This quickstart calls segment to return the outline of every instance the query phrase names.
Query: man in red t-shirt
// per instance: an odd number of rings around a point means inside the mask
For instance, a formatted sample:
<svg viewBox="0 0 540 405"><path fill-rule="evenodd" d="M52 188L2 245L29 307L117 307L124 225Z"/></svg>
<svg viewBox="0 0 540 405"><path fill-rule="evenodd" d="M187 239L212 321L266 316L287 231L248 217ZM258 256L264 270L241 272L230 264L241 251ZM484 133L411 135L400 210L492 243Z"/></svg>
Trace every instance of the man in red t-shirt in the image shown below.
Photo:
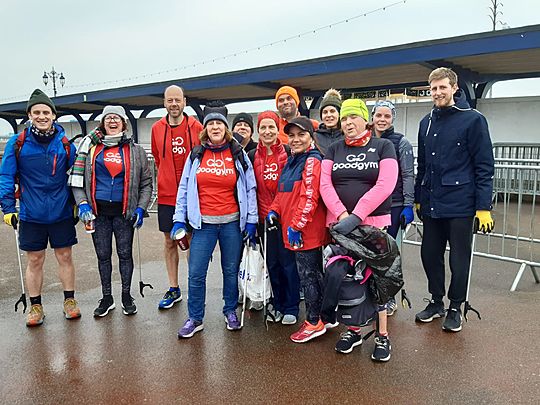
<svg viewBox="0 0 540 405"><path fill-rule="evenodd" d="M178 269L179 259L178 246L170 237L178 187L185 162L194 146L200 144L198 135L203 129L202 125L194 118L189 116L183 112L186 102L182 87L173 85L166 88L164 95L164 105L168 114L154 124L151 131L151 146L157 169L158 197L158 219L159 229L164 235L164 253L170 288L159 303L159 309L169 309L177 302L181 302L182 297L178 281Z"/></svg>

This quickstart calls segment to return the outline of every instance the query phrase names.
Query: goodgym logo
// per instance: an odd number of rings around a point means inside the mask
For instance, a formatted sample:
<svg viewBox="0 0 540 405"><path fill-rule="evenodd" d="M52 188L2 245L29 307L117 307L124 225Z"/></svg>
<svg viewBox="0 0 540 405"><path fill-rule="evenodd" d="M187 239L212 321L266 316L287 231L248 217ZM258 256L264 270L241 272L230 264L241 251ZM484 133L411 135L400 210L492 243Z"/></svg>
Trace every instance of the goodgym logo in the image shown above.
<svg viewBox="0 0 540 405"><path fill-rule="evenodd" d="M186 151L185 147L182 146L184 142L183 138L180 135L179 137L173 138L172 141L172 152L175 154L184 154L187 152Z"/></svg>
<svg viewBox="0 0 540 405"><path fill-rule="evenodd" d="M273 180L273 181L277 180L278 176L278 167L277 163L273 163L271 164L265 164L265 168L263 174L263 180Z"/></svg>
<svg viewBox="0 0 540 405"><path fill-rule="evenodd" d="M122 159L120 154L119 152L107 151L106 150L104 157L104 161L113 163L120 164L122 163Z"/></svg>
<svg viewBox="0 0 540 405"><path fill-rule="evenodd" d="M218 159L214 159L212 158L207 160L204 166L201 166L197 169L197 173L206 173L213 174L217 176L223 176L232 175L235 171L231 168L226 168L224 160Z"/></svg>

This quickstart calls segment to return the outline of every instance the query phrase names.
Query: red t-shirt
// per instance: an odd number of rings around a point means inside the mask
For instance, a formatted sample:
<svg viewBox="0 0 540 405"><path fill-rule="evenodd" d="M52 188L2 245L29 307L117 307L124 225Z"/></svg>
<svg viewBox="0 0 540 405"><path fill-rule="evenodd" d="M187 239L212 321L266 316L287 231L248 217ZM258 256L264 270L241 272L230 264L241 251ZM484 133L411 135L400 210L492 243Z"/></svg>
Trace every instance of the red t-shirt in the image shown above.
<svg viewBox="0 0 540 405"><path fill-rule="evenodd" d="M103 158L105 166L113 179L115 177L123 171L123 162L122 157L119 150L119 147L112 147L104 150L104 156Z"/></svg>
<svg viewBox="0 0 540 405"><path fill-rule="evenodd" d="M177 126L171 127L171 132L172 152L173 156L176 175L177 183L181 182L180 181L186 158L190 150L189 143L188 130L188 125L187 120L188 119L184 118L181 124ZM186 146L186 142L189 144Z"/></svg>
<svg viewBox="0 0 540 405"><path fill-rule="evenodd" d="M199 167L196 172L199 197L200 210L202 215L215 216L219 216L233 214L240 211L234 195L236 186L237 176L232 155L230 149L218 152L213 152L210 150L205 150Z"/></svg>
<svg viewBox="0 0 540 405"><path fill-rule="evenodd" d="M277 191L277 187L279 175L278 157L275 153L271 155L266 155L265 164L263 174L263 179L265 186L269 192L274 196Z"/></svg>

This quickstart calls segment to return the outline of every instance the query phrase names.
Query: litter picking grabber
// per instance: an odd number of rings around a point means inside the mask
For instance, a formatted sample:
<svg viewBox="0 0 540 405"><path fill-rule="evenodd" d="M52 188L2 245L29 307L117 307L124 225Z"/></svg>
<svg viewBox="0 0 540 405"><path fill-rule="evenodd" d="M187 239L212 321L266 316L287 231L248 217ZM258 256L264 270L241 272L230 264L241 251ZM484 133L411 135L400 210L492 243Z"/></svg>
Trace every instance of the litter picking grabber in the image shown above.
<svg viewBox="0 0 540 405"><path fill-rule="evenodd" d="M405 216L401 215L400 218L400 230L399 247L402 263L403 265L403 241L406 236L406 229L407 225ZM407 308L411 309L412 307L411 301L410 301L404 288L401 288L401 303L403 308Z"/></svg>
<svg viewBox="0 0 540 405"><path fill-rule="evenodd" d="M23 312L24 314L27 308L27 303L25 291L23 274L19 244L19 238L17 226L17 219L14 217L12 221L12 225L14 230L15 236L18 263L20 276L21 286L22 293L19 299L15 304L15 312L17 312L19 304L23 304Z"/></svg>
<svg viewBox="0 0 540 405"><path fill-rule="evenodd" d="M142 279L142 271L141 252L139 230L140 229L136 228L137 242L137 254L138 258L139 278L139 290L140 294L144 299L144 289L145 287L149 287L153 290L153 286L150 284L144 283Z"/></svg>
<svg viewBox="0 0 540 405"><path fill-rule="evenodd" d="M267 308L268 304L266 300L266 278L268 274L267 263L267 224L264 220L264 231L263 254L263 270L264 268L263 275L263 320L266 328L268 331Z"/></svg>
<svg viewBox="0 0 540 405"><path fill-rule="evenodd" d="M479 311L475 309L470 305L469 298L471 278L473 263L474 253L476 241L476 235L478 228L478 220L475 218L471 248L470 264L467 284L466 297L464 307L464 311L463 315L465 320L468 321L467 314L469 310L475 312L478 317L481 321L481 317Z"/></svg>
<svg viewBox="0 0 540 405"><path fill-rule="evenodd" d="M245 260L245 265L243 271L243 279L244 283L243 288L242 309L241 318L241 327L245 326L244 325L244 321L246 304L247 297L246 299L247 289L247 284L249 277L249 271L250 267L249 262L249 254L247 254ZM247 243L249 249L249 240Z"/></svg>

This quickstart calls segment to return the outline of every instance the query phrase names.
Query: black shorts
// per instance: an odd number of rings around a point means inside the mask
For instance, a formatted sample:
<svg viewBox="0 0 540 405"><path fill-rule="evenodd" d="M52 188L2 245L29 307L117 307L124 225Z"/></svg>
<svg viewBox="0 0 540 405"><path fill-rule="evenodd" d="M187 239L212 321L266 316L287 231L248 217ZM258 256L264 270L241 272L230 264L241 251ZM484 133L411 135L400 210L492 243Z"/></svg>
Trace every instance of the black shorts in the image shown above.
<svg viewBox="0 0 540 405"><path fill-rule="evenodd" d="M172 229L173 225L173 220L172 220L175 210L175 206L166 205L162 204L158 204L158 226L160 231L165 233L169 233Z"/></svg>
<svg viewBox="0 0 540 405"><path fill-rule="evenodd" d="M75 222L73 217L59 222L51 224L41 224L32 222L20 221L19 232L19 245L21 250L26 251L40 251L47 248L47 243L50 243L50 247L54 249L59 248L69 247L77 244Z"/></svg>

